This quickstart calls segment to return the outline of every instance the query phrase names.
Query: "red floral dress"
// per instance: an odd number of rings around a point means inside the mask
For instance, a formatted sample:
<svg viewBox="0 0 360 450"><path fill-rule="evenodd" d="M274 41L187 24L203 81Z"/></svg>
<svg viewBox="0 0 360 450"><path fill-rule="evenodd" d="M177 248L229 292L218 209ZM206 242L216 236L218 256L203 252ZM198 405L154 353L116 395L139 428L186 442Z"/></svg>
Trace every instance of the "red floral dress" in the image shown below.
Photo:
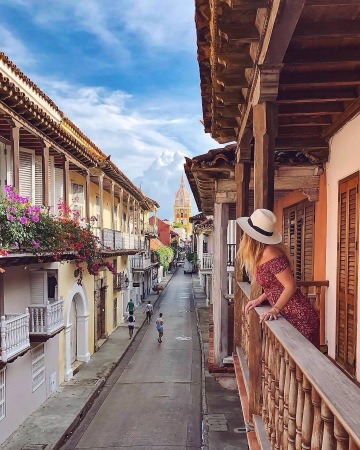
<svg viewBox="0 0 360 450"><path fill-rule="evenodd" d="M298 287L296 291L287 304L281 311L281 315L313 344L319 349L319 330L320 326L318 314L312 305L301 292ZM280 255L258 266L256 273L256 282L261 285L271 306L275 304L279 298L284 288L275 275L284 271L289 267L289 263L287 259L284 255Z"/></svg>

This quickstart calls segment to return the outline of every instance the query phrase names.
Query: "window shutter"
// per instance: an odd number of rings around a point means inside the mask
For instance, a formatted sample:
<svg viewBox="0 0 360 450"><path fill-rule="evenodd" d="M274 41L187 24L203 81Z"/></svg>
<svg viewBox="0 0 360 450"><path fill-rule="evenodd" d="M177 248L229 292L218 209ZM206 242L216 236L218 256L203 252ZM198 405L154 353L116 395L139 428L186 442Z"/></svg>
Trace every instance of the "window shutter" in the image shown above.
<svg viewBox="0 0 360 450"><path fill-rule="evenodd" d="M31 304L42 304L42 305L47 303L47 271L31 271L30 274L30 286L31 300Z"/></svg>
<svg viewBox="0 0 360 450"><path fill-rule="evenodd" d="M63 173L63 169L57 168L54 169L55 187L55 196L54 201L55 211L58 215L59 210L58 209L58 204L60 200L64 200L64 191L63 184L64 186Z"/></svg>
<svg viewBox="0 0 360 450"><path fill-rule="evenodd" d="M315 205L307 201L304 206L304 213L303 236L303 265L302 272L304 280L309 281L313 280L313 269L314 265L313 256L314 243L313 239L314 235L315 220Z"/></svg>
<svg viewBox="0 0 360 450"><path fill-rule="evenodd" d="M33 193L34 187L35 169L35 165L33 160L34 156L32 152L20 151L19 177L20 187L19 192L21 196L28 197L30 202L32 202L34 197Z"/></svg>
<svg viewBox="0 0 360 450"><path fill-rule="evenodd" d="M6 184L10 186L13 186L13 160L11 148L9 146L5 146L6 156Z"/></svg>
<svg viewBox="0 0 360 450"><path fill-rule="evenodd" d="M35 156L35 204L38 205L42 205L43 203L42 193L43 191L42 168L42 157L40 156Z"/></svg>
<svg viewBox="0 0 360 450"><path fill-rule="evenodd" d="M355 374L356 354L356 339L357 313L356 309L357 299L358 246L358 229L359 225L358 194L359 176L357 174L344 180L339 183L338 237L337 304L337 334L336 357L337 361L351 374Z"/></svg>

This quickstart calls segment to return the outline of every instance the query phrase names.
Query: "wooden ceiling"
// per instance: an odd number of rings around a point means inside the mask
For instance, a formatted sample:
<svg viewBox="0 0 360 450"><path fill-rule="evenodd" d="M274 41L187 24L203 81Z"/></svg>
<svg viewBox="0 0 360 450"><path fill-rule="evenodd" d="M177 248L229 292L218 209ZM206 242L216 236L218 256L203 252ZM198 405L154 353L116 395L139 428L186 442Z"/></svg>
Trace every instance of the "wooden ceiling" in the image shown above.
<svg viewBox="0 0 360 450"><path fill-rule="evenodd" d="M268 91L275 94L274 100L278 106L278 135L275 148L284 152L304 152L320 163L328 159L328 138L342 126L346 121L360 110L359 94L360 78L360 2L356 0L285 0L274 2L263 0L212 0L196 0L196 22L204 127L219 143L239 141L239 135L252 116L245 112L256 95L256 85L260 83L262 94L266 96ZM276 3L280 7L275 11Z"/></svg>

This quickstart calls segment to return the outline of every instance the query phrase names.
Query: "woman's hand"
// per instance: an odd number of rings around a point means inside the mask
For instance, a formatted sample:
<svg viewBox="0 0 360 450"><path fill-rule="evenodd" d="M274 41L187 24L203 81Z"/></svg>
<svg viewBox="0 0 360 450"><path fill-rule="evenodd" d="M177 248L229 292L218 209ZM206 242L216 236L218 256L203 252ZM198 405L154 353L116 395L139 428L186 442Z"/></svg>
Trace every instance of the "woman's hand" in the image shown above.
<svg viewBox="0 0 360 450"><path fill-rule="evenodd" d="M254 308L258 306L264 301L263 296L261 296L256 299L249 301L245 306L245 313L247 314Z"/></svg>
<svg viewBox="0 0 360 450"><path fill-rule="evenodd" d="M276 307L272 307L269 311L260 315L260 323L261 323L268 320L277 320L280 314L280 312L278 308Z"/></svg>

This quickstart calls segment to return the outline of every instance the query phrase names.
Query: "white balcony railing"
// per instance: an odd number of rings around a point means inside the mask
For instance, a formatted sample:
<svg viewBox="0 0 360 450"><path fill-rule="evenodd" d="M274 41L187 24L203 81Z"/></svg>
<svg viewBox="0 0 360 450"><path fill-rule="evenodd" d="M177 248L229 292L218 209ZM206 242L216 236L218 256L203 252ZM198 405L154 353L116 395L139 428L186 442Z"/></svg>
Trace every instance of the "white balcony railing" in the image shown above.
<svg viewBox="0 0 360 450"><path fill-rule="evenodd" d="M1 316L0 329L1 337L0 341L1 349L1 361L5 363L17 355L30 348L29 335L29 312L27 308L25 314L9 315Z"/></svg>
<svg viewBox="0 0 360 450"><path fill-rule="evenodd" d="M201 270L212 270L213 266L213 255L208 253L204 253L202 258L201 265Z"/></svg>
<svg viewBox="0 0 360 450"><path fill-rule="evenodd" d="M151 266L151 258L149 257L147 258L143 257L139 256L141 257L135 257L131 258L131 269L145 269Z"/></svg>
<svg viewBox="0 0 360 450"><path fill-rule="evenodd" d="M59 301L52 303L49 302L45 305L38 305L29 307L30 317L29 330L31 335L51 335L64 326L64 316L63 312L64 308L64 301L62 297Z"/></svg>

